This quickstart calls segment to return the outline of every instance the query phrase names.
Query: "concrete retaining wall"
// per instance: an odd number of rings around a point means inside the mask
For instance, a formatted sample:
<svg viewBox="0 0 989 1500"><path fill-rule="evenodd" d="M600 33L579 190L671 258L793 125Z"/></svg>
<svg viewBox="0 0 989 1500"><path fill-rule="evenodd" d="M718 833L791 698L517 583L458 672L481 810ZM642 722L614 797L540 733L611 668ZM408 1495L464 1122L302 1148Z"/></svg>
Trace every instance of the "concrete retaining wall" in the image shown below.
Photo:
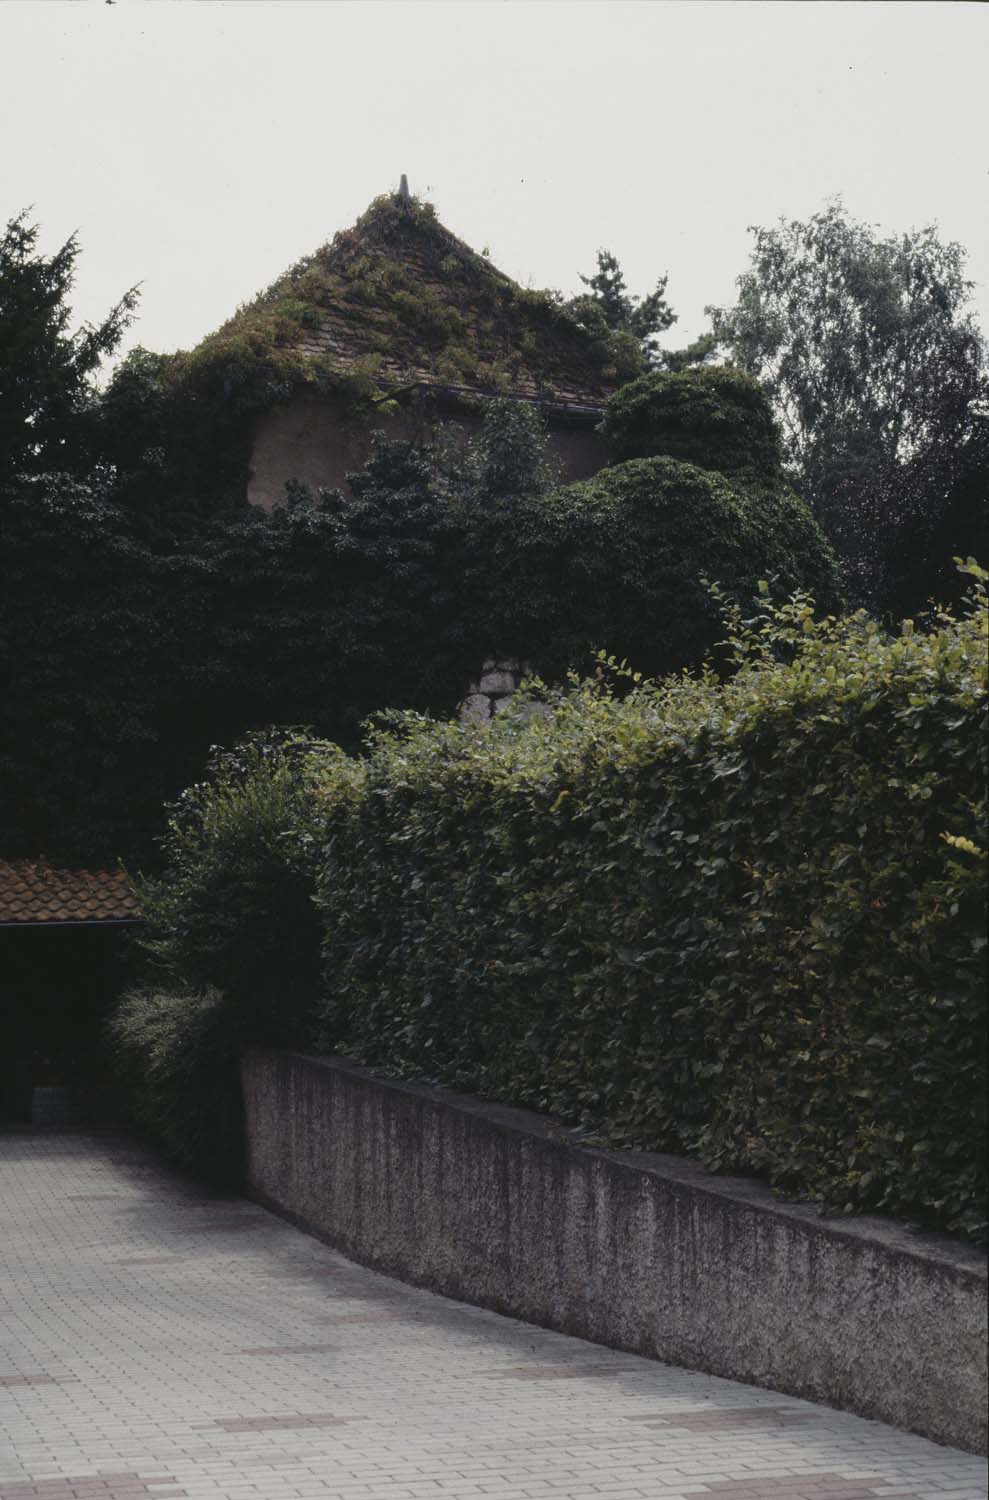
<svg viewBox="0 0 989 1500"><path fill-rule="evenodd" d="M822 1218L807 1206L781 1203L757 1183L711 1175L675 1156L591 1150L546 1118L429 1087L385 1080L343 1059L255 1051L243 1060L249 1188L257 1198L365 1265L444 1294L606 1345L822 1402L975 1451L986 1452L986 1261L977 1251L872 1218Z"/></svg>

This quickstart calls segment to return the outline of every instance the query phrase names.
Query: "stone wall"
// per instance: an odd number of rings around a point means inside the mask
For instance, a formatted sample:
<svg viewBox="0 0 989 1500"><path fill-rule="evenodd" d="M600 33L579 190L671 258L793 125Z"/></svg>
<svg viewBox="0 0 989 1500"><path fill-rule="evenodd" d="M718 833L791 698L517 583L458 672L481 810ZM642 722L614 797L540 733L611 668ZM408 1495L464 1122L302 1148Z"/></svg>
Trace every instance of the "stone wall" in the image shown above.
<svg viewBox="0 0 989 1500"><path fill-rule="evenodd" d="M980 1253L936 1236L916 1234L880 1218L820 1218L812 1207L781 1202L749 1180L716 1177L675 1156L584 1149L576 1135L535 1114L480 1102L445 1090L383 1079L347 1061L282 1052L253 1052L242 1061L249 1189L261 1201L367 1266L442 1293L595 1342L822 1402L981 1453L986 1449L986 1262Z"/></svg>
<svg viewBox="0 0 989 1500"><path fill-rule="evenodd" d="M466 722L487 723L507 704L525 676L530 675L530 665L515 658L489 658L483 662L478 678L468 684L467 693L460 710L461 719Z"/></svg>

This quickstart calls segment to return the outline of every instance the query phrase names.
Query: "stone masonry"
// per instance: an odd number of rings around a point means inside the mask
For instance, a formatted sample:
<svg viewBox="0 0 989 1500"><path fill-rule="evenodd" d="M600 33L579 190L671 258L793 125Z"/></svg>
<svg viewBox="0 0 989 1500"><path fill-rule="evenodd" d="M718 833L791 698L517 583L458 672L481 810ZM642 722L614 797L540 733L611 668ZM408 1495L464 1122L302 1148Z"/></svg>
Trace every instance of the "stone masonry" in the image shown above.
<svg viewBox="0 0 989 1500"><path fill-rule="evenodd" d="M461 707L461 718L465 723L487 723L499 712L503 710L523 679L531 673L531 665L516 658L489 658L483 662L479 678L468 685L467 695Z"/></svg>

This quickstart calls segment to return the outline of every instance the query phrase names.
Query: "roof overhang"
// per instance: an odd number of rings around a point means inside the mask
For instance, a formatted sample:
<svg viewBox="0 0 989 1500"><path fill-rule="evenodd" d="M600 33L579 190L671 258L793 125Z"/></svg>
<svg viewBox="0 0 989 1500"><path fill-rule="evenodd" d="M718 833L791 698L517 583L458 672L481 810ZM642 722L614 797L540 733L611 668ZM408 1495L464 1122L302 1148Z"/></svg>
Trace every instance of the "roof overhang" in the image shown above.
<svg viewBox="0 0 989 1500"><path fill-rule="evenodd" d="M465 386L433 383L420 380L401 384L378 383L382 393L380 401L397 399L403 395L417 393L462 406L493 400L506 400L535 407L554 420L577 426L595 426L602 421L606 411L604 405L569 400L558 397Z"/></svg>
<svg viewBox="0 0 989 1500"><path fill-rule="evenodd" d="M120 926L137 924L144 920L139 898L123 868L69 868L53 865L41 857L32 859L0 860L0 928L55 929L70 926Z"/></svg>
<svg viewBox="0 0 989 1500"><path fill-rule="evenodd" d="M14 921L0 920L0 931L11 930L58 930L83 927L93 929L135 927L144 925L145 919L142 917L114 919L39 919Z"/></svg>

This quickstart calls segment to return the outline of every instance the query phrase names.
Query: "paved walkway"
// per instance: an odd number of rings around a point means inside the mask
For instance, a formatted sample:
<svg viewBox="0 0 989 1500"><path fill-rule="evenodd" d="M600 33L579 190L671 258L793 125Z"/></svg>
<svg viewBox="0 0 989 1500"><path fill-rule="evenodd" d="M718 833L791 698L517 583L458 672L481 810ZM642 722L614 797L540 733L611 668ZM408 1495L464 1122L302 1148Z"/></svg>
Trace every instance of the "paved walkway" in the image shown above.
<svg viewBox="0 0 989 1500"><path fill-rule="evenodd" d="M324 1497L328 1500L671 1500L872 1500L882 1494L904 1500L981 1500L986 1494L983 1460L810 1403L607 1350L419 1291L366 1271L249 1202L212 1197L161 1170L149 1153L129 1140L72 1133L0 1135L0 1500L182 1496L218 1500Z"/></svg>

